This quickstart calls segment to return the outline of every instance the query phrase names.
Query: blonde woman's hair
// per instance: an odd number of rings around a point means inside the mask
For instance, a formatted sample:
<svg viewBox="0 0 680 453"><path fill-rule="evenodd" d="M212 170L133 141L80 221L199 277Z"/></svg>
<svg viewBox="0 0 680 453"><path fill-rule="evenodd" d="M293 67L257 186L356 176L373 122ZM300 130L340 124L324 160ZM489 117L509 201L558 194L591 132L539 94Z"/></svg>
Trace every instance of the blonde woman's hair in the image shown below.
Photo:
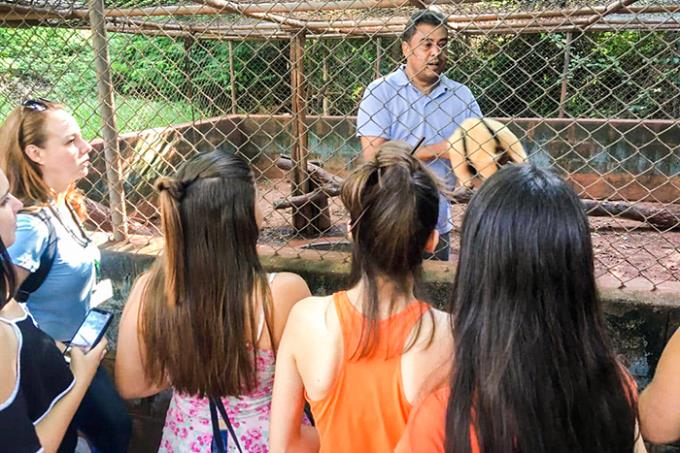
<svg viewBox="0 0 680 453"><path fill-rule="evenodd" d="M0 128L0 166L8 178L11 193L23 202L24 206L29 209L44 206L54 197L53 192L44 180L42 170L39 165L27 156L25 150L30 145L43 147L48 138L46 124L49 113L65 109L62 105L45 100L33 101L45 109L34 109L21 105L12 110ZM73 185L68 191L66 200L75 210L82 220L86 215L81 192Z"/></svg>

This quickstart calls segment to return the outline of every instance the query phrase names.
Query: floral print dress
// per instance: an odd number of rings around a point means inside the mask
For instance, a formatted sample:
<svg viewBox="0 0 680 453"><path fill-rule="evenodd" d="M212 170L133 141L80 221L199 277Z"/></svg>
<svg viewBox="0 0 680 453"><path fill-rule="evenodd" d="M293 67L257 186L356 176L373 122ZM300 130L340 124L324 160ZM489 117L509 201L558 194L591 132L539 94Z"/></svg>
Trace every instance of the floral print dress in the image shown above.
<svg viewBox="0 0 680 453"><path fill-rule="evenodd" d="M255 453L268 453L269 424L275 364L274 351L266 350L257 350L256 358L258 385L251 394L221 398L244 452ZM167 412L159 452L178 453L210 453L213 435L208 400L175 392ZM228 438L228 451L238 451L234 443Z"/></svg>
<svg viewBox="0 0 680 453"><path fill-rule="evenodd" d="M275 365L275 353L270 350L256 350L256 365L257 387L250 393L235 397L228 396L221 399L236 433L243 451L251 453L268 453L269 424ZM208 399L174 392L166 416L159 452L178 453L210 453L213 434ZM258 338L262 333L264 322L264 313L261 313L261 320L258 329ZM234 442L228 439L228 451L238 451ZM270 285L275 274L269 274Z"/></svg>

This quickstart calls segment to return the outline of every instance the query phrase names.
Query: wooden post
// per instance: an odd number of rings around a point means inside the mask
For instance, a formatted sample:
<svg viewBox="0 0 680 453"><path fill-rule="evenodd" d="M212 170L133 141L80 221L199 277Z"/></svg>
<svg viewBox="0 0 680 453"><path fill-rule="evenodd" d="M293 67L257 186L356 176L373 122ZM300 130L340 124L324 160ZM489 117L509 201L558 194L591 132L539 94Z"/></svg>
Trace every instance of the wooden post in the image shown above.
<svg viewBox="0 0 680 453"><path fill-rule="evenodd" d="M231 110L232 114L237 114L237 101L236 86L235 77L234 60L233 41L228 41L229 63L230 84L231 98Z"/></svg>
<svg viewBox="0 0 680 453"><path fill-rule="evenodd" d="M382 49L382 41L380 37L378 37L376 41L376 49L375 72L375 79L380 78L381 76L381 71Z"/></svg>
<svg viewBox="0 0 680 453"><path fill-rule="evenodd" d="M115 241L121 241L127 238L127 222L125 204L125 197L122 172L122 163L119 146L118 135L115 120L115 113L114 92L111 73L105 24L104 7L104 0L89 0L89 14L96 70L99 105L103 123L102 130L106 168L107 182L109 194L113 236Z"/></svg>
<svg viewBox="0 0 680 453"><path fill-rule="evenodd" d="M305 107L304 76L303 58L304 54L305 32L301 30L291 37L290 52L291 82L293 139L292 160L294 165L291 192L293 196L302 195L309 192L309 177L307 169L308 147L305 121L306 117ZM310 229L312 216L310 206L306 205L293 210L293 225L298 233L308 235Z"/></svg>
<svg viewBox="0 0 680 453"><path fill-rule="evenodd" d="M321 94L322 98L322 112L323 116L329 116L329 100L327 94L329 81L328 64L328 54L323 58L322 65L322 90Z"/></svg>
<svg viewBox="0 0 680 453"><path fill-rule="evenodd" d="M567 93L568 76L569 70L570 59L570 55L572 40L572 32L567 32L566 36L566 40L564 52L564 60L562 77L561 88L561 92L560 96L558 118L565 118L565 112Z"/></svg>
<svg viewBox="0 0 680 453"><path fill-rule="evenodd" d="M307 166L308 156L308 137L306 123L306 96L305 92L304 55L305 35L304 31L300 31L291 38L290 54L292 107L293 139L292 159L293 163L292 197L308 193L317 187L310 179ZM293 225L297 232L307 237L318 236L330 227L330 216L328 210L328 201L325 199L320 202L309 202L297 208L293 208Z"/></svg>

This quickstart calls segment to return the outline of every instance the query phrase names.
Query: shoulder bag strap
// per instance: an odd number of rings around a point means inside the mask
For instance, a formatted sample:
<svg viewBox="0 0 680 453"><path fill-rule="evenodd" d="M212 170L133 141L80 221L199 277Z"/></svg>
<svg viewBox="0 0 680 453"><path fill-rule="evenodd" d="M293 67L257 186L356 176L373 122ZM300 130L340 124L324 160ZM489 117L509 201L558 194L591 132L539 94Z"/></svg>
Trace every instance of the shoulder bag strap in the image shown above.
<svg viewBox="0 0 680 453"><path fill-rule="evenodd" d="M242 450L237 436L224 407L221 398L209 398L211 418L213 429L213 435L216 445L219 450L217 453L226 453L226 445L223 445L221 434L219 428L218 418L216 413L218 410L226 425L230 435L234 441L238 451L242 453Z"/></svg>
<svg viewBox="0 0 680 453"><path fill-rule="evenodd" d="M38 218L48 227L48 243L40 258L40 263L38 269L27 277L17 291L15 296L15 300L22 303L27 301L31 293L35 292L42 284L50 271L55 259L57 250L57 241L56 232L52 222L43 209L35 212L27 212L25 213Z"/></svg>
<svg viewBox="0 0 680 453"><path fill-rule="evenodd" d="M212 398L209 398L209 407L210 411L212 428L213 432L213 440L211 448L211 453L226 453L226 449L219 429L219 421L215 404Z"/></svg>

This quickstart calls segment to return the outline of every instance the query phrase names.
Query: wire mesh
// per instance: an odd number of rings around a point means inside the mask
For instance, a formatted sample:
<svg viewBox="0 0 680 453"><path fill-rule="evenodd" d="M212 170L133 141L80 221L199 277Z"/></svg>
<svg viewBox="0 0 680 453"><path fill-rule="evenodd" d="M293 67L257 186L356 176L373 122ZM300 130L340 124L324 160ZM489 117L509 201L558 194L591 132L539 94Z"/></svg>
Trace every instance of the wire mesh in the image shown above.
<svg viewBox="0 0 680 453"><path fill-rule="evenodd" d="M261 239L274 251L320 242L316 254L320 259L343 245L347 215L336 197L338 181L361 160L356 130L356 113L367 85L399 68L404 62L400 35L414 7L433 7L445 14L450 29L446 76L469 87L485 116L500 119L522 140L531 161L552 167L565 176L584 199L591 200L591 221L598 273L623 285L642 279L655 286L680 280L680 162L678 122L680 111L680 1L463 1L350 0L229 2L220 0L193 2L148 0L107 0L104 25L109 57L126 224L129 235L157 236L159 217L152 185L157 176L173 173L190 155L214 148L229 149L245 157L255 169L266 224ZM41 96L64 103L80 123L84 135L101 152L104 120L98 90L90 2L66 0L0 2L0 119L23 99ZM92 228L111 231L109 175L103 153L97 153L90 176L80 183L88 198ZM453 259L457 252L456 234L465 205L453 206ZM309 204L290 207L292 194L316 193Z"/></svg>

